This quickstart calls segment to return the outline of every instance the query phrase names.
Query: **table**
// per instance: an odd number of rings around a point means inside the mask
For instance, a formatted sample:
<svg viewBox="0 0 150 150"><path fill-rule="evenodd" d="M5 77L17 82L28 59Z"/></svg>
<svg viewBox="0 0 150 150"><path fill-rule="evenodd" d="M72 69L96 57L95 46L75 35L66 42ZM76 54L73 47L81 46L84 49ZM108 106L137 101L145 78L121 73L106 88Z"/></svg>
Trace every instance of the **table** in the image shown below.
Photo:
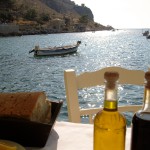
<svg viewBox="0 0 150 150"><path fill-rule="evenodd" d="M93 150L93 125L91 124L83 124L67 122L59 122L57 121L55 125L50 134L46 144L45 147L41 148L27 148L27 150ZM130 148L130 142L131 128L127 128L126 139L126 150L129 150Z"/></svg>

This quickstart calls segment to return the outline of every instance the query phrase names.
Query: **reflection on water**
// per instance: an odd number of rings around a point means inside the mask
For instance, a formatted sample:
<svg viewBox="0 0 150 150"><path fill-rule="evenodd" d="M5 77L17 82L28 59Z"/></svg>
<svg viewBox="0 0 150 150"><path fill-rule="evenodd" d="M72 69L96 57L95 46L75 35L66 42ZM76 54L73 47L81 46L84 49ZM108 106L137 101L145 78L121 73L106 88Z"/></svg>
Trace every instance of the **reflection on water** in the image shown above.
<svg viewBox="0 0 150 150"><path fill-rule="evenodd" d="M105 67L112 66L119 66L124 67L128 69L141 69L145 71L148 69L150 62L149 55L150 57L150 41L143 37L141 30L119 30L114 32L110 31L101 31L93 33L92 32L74 33L55 34L43 35L35 35L16 37L4 37L0 38L0 70L0 92L7 92L30 91L45 91L48 98L55 100L64 100L64 104L60 114L59 119L63 120L67 120L67 111L64 83L63 70L72 68L76 70L77 74L87 71L94 71ZM78 49L78 53L71 55L67 55L63 57L59 56L53 57L34 57L32 53L31 54L27 53L36 45L39 44L41 47L66 45L74 43L79 40L82 42ZM79 91L79 97L82 108L102 106L103 104L103 87L95 87L97 88L84 89L81 91ZM119 88L119 105L128 104L141 104L143 95L143 87L136 87L124 85ZM129 120L130 122L131 115L129 115Z"/></svg>

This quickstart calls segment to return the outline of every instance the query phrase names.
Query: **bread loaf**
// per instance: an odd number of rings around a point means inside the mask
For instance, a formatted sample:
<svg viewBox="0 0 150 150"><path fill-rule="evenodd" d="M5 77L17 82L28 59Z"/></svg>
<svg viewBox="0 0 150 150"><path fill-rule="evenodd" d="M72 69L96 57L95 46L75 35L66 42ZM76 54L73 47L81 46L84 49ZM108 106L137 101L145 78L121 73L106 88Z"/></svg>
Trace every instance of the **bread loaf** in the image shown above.
<svg viewBox="0 0 150 150"><path fill-rule="evenodd" d="M0 93L0 117L4 117L4 116L21 118L26 119L31 121L44 122L47 120L47 116L50 116L51 108L51 107L50 103L46 100L46 96L44 92L21 92L17 93Z"/></svg>

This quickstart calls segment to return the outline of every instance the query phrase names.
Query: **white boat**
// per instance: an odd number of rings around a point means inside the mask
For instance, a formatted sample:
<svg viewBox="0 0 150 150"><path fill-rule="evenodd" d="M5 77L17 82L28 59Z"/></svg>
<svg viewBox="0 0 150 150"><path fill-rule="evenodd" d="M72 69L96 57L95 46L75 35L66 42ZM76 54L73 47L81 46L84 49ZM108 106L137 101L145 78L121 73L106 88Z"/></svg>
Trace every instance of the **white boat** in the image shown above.
<svg viewBox="0 0 150 150"><path fill-rule="evenodd" d="M77 41L77 43L73 45L70 45L58 47L54 47L40 48L39 46L35 46L35 47L34 49L29 51L29 53L35 52L34 53L34 55L37 56L49 56L64 55L74 53L77 51L78 47L81 43L81 41Z"/></svg>

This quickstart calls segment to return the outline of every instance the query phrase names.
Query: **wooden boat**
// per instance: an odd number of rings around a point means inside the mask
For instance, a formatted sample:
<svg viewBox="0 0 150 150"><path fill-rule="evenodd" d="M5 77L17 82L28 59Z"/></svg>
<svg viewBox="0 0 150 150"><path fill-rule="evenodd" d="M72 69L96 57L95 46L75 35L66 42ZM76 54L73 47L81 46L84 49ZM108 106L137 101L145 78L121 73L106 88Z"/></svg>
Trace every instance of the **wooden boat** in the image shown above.
<svg viewBox="0 0 150 150"><path fill-rule="evenodd" d="M145 37L148 39L150 39L150 34Z"/></svg>
<svg viewBox="0 0 150 150"><path fill-rule="evenodd" d="M32 50L28 52L30 53L34 52L34 55L37 56L49 56L64 55L74 53L77 51L78 47L81 43L81 41L77 41L77 43L73 45L70 45L58 47L53 47L41 48L38 46L34 46L36 47Z"/></svg>
<svg viewBox="0 0 150 150"><path fill-rule="evenodd" d="M144 37L145 36L148 36L149 35L149 31L148 30L142 33Z"/></svg>

